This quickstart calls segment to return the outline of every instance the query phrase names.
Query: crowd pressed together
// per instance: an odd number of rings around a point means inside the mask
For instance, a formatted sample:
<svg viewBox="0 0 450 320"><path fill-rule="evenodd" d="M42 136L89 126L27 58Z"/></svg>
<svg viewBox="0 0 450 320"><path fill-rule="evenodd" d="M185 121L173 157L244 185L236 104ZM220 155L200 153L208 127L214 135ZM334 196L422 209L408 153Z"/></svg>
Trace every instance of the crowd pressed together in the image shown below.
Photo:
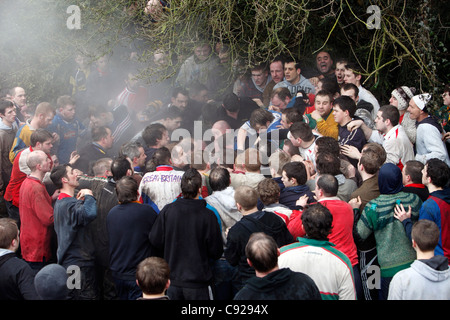
<svg viewBox="0 0 450 320"><path fill-rule="evenodd" d="M450 299L450 155L450 86L442 93L444 119L434 116L429 106L435 97L404 84L392 89L390 101L383 104L364 86L360 68L349 60L332 57L328 51L318 52L314 68L308 68L292 57L280 57L240 74L237 61L233 70L226 68L228 46L199 43L172 78L148 84L138 79L139 63L107 55L90 64L82 54L75 57L74 69L67 80L67 90L53 101L27 104L26 89L18 86L1 91L0 112L1 177L0 260L0 300L148 300L152 299L175 300L325 300ZM154 54L154 70L168 66L167 55L157 50Z"/></svg>

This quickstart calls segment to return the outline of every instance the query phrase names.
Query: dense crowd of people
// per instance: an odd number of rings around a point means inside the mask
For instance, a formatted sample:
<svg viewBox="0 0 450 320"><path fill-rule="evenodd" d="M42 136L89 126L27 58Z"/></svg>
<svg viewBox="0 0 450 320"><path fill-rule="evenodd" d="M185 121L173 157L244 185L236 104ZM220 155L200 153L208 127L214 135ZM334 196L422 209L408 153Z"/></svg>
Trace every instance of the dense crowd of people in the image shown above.
<svg viewBox="0 0 450 320"><path fill-rule="evenodd" d="M309 68L293 57L278 57L267 64L257 64L242 74L237 60L232 71L224 65L230 58L225 44L212 48L208 43L199 43L170 78L145 84L138 76L139 63L104 55L91 64L83 55L76 55L74 71L67 80L67 91L50 101L28 104L26 89L19 86L2 90L0 105L0 189L2 211L0 221L0 300L261 300L325 300L450 299L450 157L450 86L442 93L444 117L432 114L431 99L441 99L404 84L391 90L390 101L383 103L364 87L360 68L348 59L333 57L326 50L316 54L316 66ZM153 70L170 66L165 52L155 51Z"/></svg>

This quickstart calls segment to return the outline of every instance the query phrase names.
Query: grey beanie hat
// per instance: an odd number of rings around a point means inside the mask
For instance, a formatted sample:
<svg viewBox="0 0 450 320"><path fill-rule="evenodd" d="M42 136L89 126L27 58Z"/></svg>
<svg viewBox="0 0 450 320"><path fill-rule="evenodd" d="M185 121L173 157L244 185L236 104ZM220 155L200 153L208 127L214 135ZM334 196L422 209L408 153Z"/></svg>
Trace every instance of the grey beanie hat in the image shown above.
<svg viewBox="0 0 450 320"><path fill-rule="evenodd" d="M34 281L35 289L39 296L44 300L65 300L69 299L69 290L67 286L67 281L68 277L66 269L62 266L58 264L49 264L41 269L36 275Z"/></svg>

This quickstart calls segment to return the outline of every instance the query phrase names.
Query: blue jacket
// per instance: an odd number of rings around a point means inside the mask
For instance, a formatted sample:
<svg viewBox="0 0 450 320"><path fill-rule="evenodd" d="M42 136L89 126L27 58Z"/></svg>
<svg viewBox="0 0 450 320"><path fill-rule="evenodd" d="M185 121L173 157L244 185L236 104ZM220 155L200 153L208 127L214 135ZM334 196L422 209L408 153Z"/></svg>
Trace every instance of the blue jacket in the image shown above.
<svg viewBox="0 0 450 320"><path fill-rule="evenodd" d="M297 185L299 186L286 187L281 191L280 196L279 203L284 205L288 207L292 210L298 209L297 208L296 201L302 196L306 194L307 194L309 198L308 203L315 202L314 196L313 194L307 185Z"/></svg>

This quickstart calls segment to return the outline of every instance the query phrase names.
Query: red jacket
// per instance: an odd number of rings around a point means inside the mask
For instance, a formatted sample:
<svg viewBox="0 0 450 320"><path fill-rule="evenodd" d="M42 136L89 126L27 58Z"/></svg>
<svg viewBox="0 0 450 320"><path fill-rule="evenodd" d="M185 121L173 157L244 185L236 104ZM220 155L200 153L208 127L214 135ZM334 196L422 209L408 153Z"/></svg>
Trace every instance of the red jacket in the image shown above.
<svg viewBox="0 0 450 320"><path fill-rule="evenodd" d="M354 241L353 234L354 215L352 207L346 202L341 200L336 197L332 197L319 200L320 203L329 209L333 217L333 220L331 233L328 238L331 243L335 244L335 248L347 255L354 267L358 262L357 248Z"/></svg>
<svg viewBox="0 0 450 320"><path fill-rule="evenodd" d="M36 178L29 176L23 181L20 191L20 201L19 208L21 223L20 241L22 256L24 260L31 262L37 262L48 261L51 257L51 239L54 221L53 214L52 200L43 184Z"/></svg>

